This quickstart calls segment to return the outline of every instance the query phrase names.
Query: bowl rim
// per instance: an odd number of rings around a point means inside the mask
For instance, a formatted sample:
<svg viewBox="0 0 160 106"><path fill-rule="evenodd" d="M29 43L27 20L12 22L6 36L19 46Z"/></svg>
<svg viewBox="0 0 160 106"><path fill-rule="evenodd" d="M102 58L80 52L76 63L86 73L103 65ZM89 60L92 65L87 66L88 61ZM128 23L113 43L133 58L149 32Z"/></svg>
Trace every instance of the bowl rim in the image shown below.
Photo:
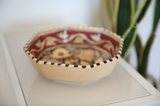
<svg viewBox="0 0 160 106"><path fill-rule="evenodd" d="M28 56L37 64L46 65L51 65L60 66L69 67L80 68L84 69L89 68L93 68L99 66L103 64L105 64L118 60L121 56L122 51L123 47L123 43L124 39L119 35L116 35L118 34L111 32L113 31L108 31L110 30L102 28L98 27L94 27L80 26L79 26L61 26L57 27L49 28L45 30L36 31L38 32L34 34L33 35L28 41L23 48L23 49ZM89 65L79 65L67 64L52 62L40 60L36 58L29 52L27 46L28 48L28 46L31 42L36 37L38 33L50 30L63 28L67 28L67 27L79 29L84 30L82 29L87 29L95 31L95 30L102 31L100 30L105 30L107 32L120 40L119 50L118 51L117 55L109 59L96 63Z"/></svg>

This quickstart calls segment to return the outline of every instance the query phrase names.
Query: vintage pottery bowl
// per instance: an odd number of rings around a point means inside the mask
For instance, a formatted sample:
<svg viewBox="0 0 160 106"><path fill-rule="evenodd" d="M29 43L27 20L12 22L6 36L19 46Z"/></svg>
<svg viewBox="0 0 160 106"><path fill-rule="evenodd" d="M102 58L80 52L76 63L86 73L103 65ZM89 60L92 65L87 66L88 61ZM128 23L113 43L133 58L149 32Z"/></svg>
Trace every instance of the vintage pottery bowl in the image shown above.
<svg viewBox="0 0 160 106"><path fill-rule="evenodd" d="M46 30L41 31L35 34L28 42L24 47L24 50L29 58L30 61L38 72L43 76L46 78L54 80L74 82L87 82L96 80L106 76L110 74L113 70L122 52L123 44L123 39L119 36L114 33L111 32L106 29L93 27L68 26L64 26L66 27L58 27Z"/></svg>

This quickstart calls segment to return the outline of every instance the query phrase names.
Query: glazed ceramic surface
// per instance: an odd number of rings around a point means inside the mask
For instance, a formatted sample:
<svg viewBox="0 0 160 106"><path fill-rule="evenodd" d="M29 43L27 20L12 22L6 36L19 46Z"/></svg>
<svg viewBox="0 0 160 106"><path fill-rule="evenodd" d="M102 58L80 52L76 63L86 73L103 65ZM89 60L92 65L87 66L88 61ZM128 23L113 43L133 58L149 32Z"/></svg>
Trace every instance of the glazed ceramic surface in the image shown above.
<svg viewBox="0 0 160 106"><path fill-rule="evenodd" d="M122 50L123 44L123 39L119 36L109 31L102 28L88 27L67 26L69 27L60 27L47 30L41 31L35 34L24 47L24 50L27 54L33 65L40 74L45 77L49 79L65 81L78 82L87 82L95 80L103 77L106 76L111 73L119 58Z"/></svg>

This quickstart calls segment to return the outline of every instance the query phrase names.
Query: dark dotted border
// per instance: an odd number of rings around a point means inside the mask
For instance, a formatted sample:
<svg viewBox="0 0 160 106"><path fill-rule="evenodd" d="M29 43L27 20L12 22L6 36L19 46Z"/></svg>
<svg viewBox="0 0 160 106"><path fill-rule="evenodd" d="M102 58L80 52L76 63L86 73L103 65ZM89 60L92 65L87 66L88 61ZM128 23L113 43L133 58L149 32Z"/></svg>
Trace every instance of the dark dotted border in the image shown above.
<svg viewBox="0 0 160 106"><path fill-rule="evenodd" d="M65 64L65 67L69 67L69 64Z"/></svg>
<svg viewBox="0 0 160 106"><path fill-rule="evenodd" d="M86 68L86 66L84 65L82 65L82 68Z"/></svg>
<svg viewBox="0 0 160 106"><path fill-rule="evenodd" d="M109 59L110 62L114 61L112 60L114 59Z"/></svg>
<svg viewBox="0 0 160 106"><path fill-rule="evenodd" d="M106 60L102 62L106 64L108 62Z"/></svg>
<svg viewBox="0 0 160 106"><path fill-rule="evenodd" d="M56 64L59 66L62 64L60 63Z"/></svg>
<svg viewBox="0 0 160 106"><path fill-rule="evenodd" d="M118 49L121 51L122 51L122 49Z"/></svg>
<svg viewBox="0 0 160 106"><path fill-rule="evenodd" d="M120 55L121 55L121 53L117 53Z"/></svg>
<svg viewBox="0 0 160 106"><path fill-rule="evenodd" d="M94 66L94 64L90 65L91 68L95 67Z"/></svg>
<svg viewBox="0 0 160 106"><path fill-rule="evenodd" d="M36 60L36 63L40 62L38 61L40 60Z"/></svg>
<svg viewBox="0 0 160 106"><path fill-rule="evenodd" d="M47 61L44 61L44 64L47 64Z"/></svg>
<svg viewBox="0 0 160 106"><path fill-rule="evenodd" d="M51 61L51 65L54 65L56 63L52 62Z"/></svg>
<svg viewBox="0 0 160 106"><path fill-rule="evenodd" d="M74 67L78 67L78 65L74 65Z"/></svg>
<svg viewBox="0 0 160 106"><path fill-rule="evenodd" d="M94 68L96 66L94 65L99 66L100 66L100 63L94 63L96 64L92 64L91 63L90 68ZM26 49L28 48L24 47L24 50L28 55L32 55L31 54L28 50L25 50ZM37 59L33 56L30 58L35 59L36 59L36 62L37 64L40 60ZM114 58L119 59L118 55L121 55L121 53L119 52ZM80 66L84 69L88 66L85 65ZM71 65L69 64L65 64L65 67L69 67ZM107 60L104 60L103 63L106 64L107 64ZM51 62L50 65L55 65L55 63L53 62ZM113 58L112 58L108 60L111 62L113 61ZM44 61L43 64L46 65L47 63L47 61ZM79 65L74 65L75 68L79 67ZM56 65L60 66L63 64L59 63ZM120 50L121 52L121 49L119 49Z"/></svg>
<svg viewBox="0 0 160 106"><path fill-rule="evenodd" d="M101 63L96 63L97 66L101 65L99 64Z"/></svg>

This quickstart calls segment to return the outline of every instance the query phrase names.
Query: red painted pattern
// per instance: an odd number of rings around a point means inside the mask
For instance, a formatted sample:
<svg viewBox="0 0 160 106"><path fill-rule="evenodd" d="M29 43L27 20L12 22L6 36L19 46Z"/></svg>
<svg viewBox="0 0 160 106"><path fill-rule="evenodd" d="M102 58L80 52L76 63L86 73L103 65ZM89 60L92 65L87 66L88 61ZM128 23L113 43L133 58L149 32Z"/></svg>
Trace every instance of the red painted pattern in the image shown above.
<svg viewBox="0 0 160 106"><path fill-rule="evenodd" d="M91 38L90 37L89 35L93 34L91 35L93 35L97 34L95 35L99 34L101 35L101 37L100 35L101 39L106 40L110 40L112 43L114 47L114 52L115 50L115 49L116 44L119 48L119 42L110 37L105 35L106 34L92 32L78 31L74 31L68 30L67 33L69 35L68 38L74 34L80 33L85 34L88 38L89 39L95 42L97 41L95 41ZM108 50L105 48L103 48L103 45L107 43L103 43L98 45L91 44L86 41L85 40L83 44L77 44L73 43L74 39L73 40L67 43L62 43L56 42L56 45L52 46L47 46L46 48L46 43L43 49L39 52L34 52L36 58L39 56L44 49L56 46L57 45L67 44L82 45L97 46L101 48L106 50L112 54L112 58L114 55L112 50ZM63 30L61 31L60 31L48 34L41 36L35 40L29 48L29 51L31 51L31 49L38 49L36 50L40 49L36 46L34 45L38 42L39 38L41 42L47 37L54 37L60 40L64 40L60 38L55 34L62 32L63 34L64 30Z"/></svg>

